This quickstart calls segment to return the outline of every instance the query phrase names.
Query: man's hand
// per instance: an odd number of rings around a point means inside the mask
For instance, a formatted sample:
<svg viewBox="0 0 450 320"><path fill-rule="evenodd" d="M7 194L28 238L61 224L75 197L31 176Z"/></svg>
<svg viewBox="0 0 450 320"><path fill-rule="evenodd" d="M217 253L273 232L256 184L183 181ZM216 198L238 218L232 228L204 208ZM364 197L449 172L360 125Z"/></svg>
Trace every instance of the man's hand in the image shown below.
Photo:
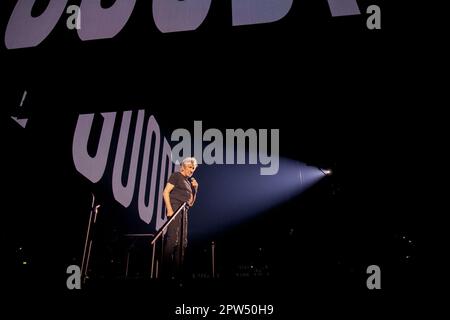
<svg viewBox="0 0 450 320"><path fill-rule="evenodd" d="M173 184L169 183L167 183L165 188L163 192L163 198L167 209L166 213L168 217L172 216L174 212L170 202L170 193L174 188L175 187Z"/></svg>
<svg viewBox="0 0 450 320"><path fill-rule="evenodd" d="M194 189L197 190L199 185L198 184L198 183L195 178L191 178L191 184Z"/></svg>

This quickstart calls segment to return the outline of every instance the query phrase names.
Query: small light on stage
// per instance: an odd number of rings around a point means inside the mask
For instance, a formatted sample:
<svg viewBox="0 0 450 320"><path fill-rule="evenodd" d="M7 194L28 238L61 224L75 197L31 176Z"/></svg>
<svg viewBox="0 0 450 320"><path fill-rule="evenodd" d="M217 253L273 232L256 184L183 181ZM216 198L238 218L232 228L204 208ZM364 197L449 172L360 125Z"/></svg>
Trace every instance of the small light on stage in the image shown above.
<svg viewBox="0 0 450 320"><path fill-rule="evenodd" d="M23 261L22 263L23 265L27 265L27 261Z"/></svg>
<svg viewBox="0 0 450 320"><path fill-rule="evenodd" d="M198 237L234 226L252 218L259 214L267 212L276 206L297 196L326 176L317 166L310 166L300 161L281 158L279 164L279 172L274 175L260 175L260 169L256 166L212 166L203 168L199 177L208 180L208 184L216 187L205 190L196 208L197 212L205 212L204 216L192 221L191 228L193 236ZM230 201L223 201L224 193ZM214 215L205 214L214 210Z"/></svg>
<svg viewBox="0 0 450 320"><path fill-rule="evenodd" d="M328 169L321 169L322 172L326 175L331 175L332 174L332 170Z"/></svg>

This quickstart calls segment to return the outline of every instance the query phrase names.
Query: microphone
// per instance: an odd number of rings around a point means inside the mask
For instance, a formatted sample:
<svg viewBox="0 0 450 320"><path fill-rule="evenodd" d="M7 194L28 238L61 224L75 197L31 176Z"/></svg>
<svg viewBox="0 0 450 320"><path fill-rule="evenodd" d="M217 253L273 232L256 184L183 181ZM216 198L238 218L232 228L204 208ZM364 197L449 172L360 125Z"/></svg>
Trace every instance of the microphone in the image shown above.
<svg viewBox="0 0 450 320"><path fill-rule="evenodd" d="M192 177L189 177L188 179L191 184L191 187L194 180L195 181L196 181L194 177L190 176ZM193 187L193 192L195 193L197 190L197 188Z"/></svg>

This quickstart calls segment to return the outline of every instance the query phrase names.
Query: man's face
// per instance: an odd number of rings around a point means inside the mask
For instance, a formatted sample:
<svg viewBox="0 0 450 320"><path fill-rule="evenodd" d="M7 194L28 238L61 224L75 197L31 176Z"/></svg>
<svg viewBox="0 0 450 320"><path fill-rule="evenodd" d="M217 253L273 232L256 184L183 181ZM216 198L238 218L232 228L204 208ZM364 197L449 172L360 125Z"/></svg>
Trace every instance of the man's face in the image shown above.
<svg viewBox="0 0 450 320"><path fill-rule="evenodd" d="M183 165L181 169L181 173L187 177L191 177L196 169L192 163L188 163L184 165Z"/></svg>

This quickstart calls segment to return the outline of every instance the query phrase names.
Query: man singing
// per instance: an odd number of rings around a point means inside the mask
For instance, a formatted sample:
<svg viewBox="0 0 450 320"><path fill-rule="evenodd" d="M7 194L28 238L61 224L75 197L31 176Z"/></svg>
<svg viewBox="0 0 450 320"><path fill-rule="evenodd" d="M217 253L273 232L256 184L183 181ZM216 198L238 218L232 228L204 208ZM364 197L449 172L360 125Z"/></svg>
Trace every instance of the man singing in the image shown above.
<svg viewBox="0 0 450 320"><path fill-rule="evenodd" d="M194 204L198 189L198 183L192 176L197 167L197 162L195 158L186 158L181 162L180 171L173 173L170 177L163 192L163 196L167 211L167 217L170 219L173 214L181 207L183 203L187 202L190 208ZM187 214L180 212L169 225L165 236L163 268L163 273L169 278L181 277L181 268L183 263L185 250L187 246L187 227L188 223Z"/></svg>

